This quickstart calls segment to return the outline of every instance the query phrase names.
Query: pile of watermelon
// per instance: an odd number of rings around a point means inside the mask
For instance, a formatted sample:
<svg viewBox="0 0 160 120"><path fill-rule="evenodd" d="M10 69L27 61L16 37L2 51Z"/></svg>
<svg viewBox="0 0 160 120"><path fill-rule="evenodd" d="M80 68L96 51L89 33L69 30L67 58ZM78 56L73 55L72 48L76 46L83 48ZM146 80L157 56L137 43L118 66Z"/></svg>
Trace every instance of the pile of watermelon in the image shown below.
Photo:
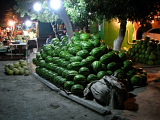
<svg viewBox="0 0 160 120"><path fill-rule="evenodd" d="M128 55L133 62L140 63L148 65L160 65L160 44L158 40L151 39L149 36L146 36L145 39L140 40L136 40L136 43L132 45L132 48L129 48L129 50L127 52Z"/></svg>
<svg viewBox="0 0 160 120"><path fill-rule="evenodd" d="M4 70L5 68L5 73L8 75L29 75L29 70L27 66L27 62L24 60L20 60L18 61L14 62L16 63L10 63L6 64Z"/></svg>
<svg viewBox="0 0 160 120"><path fill-rule="evenodd" d="M108 46L101 40L99 35L80 32L75 32L73 37L71 39L71 43L68 43L68 36L61 36L61 42L56 38L53 39L51 44L44 46L32 61L36 66L36 73L40 76L46 79L51 82L55 85L62 89L72 93L76 95L82 95L84 89L90 82L101 79L104 75L111 75L116 72L119 72L117 77L121 79L121 81L125 84L127 88L129 88L135 85L141 85L146 83L147 79L147 74L142 68L140 69L134 67L132 61L127 59L127 55L125 51L115 51L109 46Z"/></svg>

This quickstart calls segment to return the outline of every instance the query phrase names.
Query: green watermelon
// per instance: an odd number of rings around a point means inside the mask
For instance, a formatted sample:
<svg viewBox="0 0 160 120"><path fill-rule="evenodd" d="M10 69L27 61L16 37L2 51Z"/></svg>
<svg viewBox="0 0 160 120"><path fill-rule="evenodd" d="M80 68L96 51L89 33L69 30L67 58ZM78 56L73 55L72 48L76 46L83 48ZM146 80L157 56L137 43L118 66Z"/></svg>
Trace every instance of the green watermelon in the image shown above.
<svg viewBox="0 0 160 120"><path fill-rule="evenodd" d="M47 63L52 62L52 57L51 56L47 56L45 59L46 64Z"/></svg>
<svg viewBox="0 0 160 120"><path fill-rule="evenodd" d="M79 71L79 70L81 67L81 62L72 62L70 65L71 70L74 70Z"/></svg>
<svg viewBox="0 0 160 120"><path fill-rule="evenodd" d="M90 70L86 67L82 67L79 69L79 73L85 76L88 76L90 74Z"/></svg>
<svg viewBox="0 0 160 120"><path fill-rule="evenodd" d="M82 44L82 49L85 50L90 51L94 48L93 44L89 42L86 42Z"/></svg>
<svg viewBox="0 0 160 120"><path fill-rule="evenodd" d="M84 67L90 68L91 66L91 62L89 60L85 59L84 58L81 62L81 66Z"/></svg>
<svg viewBox="0 0 160 120"><path fill-rule="evenodd" d="M142 80L140 76L139 75L135 75L131 77L130 81L133 86L136 86L141 84Z"/></svg>
<svg viewBox="0 0 160 120"><path fill-rule="evenodd" d="M73 56L75 57L71 57L69 61L72 62L81 62L83 58L80 56Z"/></svg>
<svg viewBox="0 0 160 120"><path fill-rule="evenodd" d="M83 33L80 35L80 39L85 41L89 41L88 40L90 37L88 33Z"/></svg>
<svg viewBox="0 0 160 120"><path fill-rule="evenodd" d="M113 72L114 71L117 69L117 65L116 62L110 62L107 66L107 70L109 70Z"/></svg>
<svg viewBox="0 0 160 120"><path fill-rule="evenodd" d="M40 68L41 67L45 67L46 65L46 64L45 60L41 60L39 63Z"/></svg>
<svg viewBox="0 0 160 120"><path fill-rule="evenodd" d="M86 50L81 50L77 52L76 55L77 56L79 56L83 58L83 59L87 57L88 55L89 57L89 52Z"/></svg>
<svg viewBox="0 0 160 120"><path fill-rule="evenodd" d="M86 77L83 75L79 74L75 76L74 77L73 81L75 84L79 84L84 86L86 83Z"/></svg>
<svg viewBox="0 0 160 120"><path fill-rule="evenodd" d="M64 89L70 91L72 86L74 85L74 82L72 81L66 81L64 84Z"/></svg>
<svg viewBox="0 0 160 120"><path fill-rule="evenodd" d="M71 93L75 94L76 95L83 95L84 87L83 86L79 84L76 84L72 86L71 89Z"/></svg>
<svg viewBox="0 0 160 120"><path fill-rule="evenodd" d="M64 84L66 83L66 78L60 78L58 82L58 86L64 88Z"/></svg>
<svg viewBox="0 0 160 120"><path fill-rule="evenodd" d="M97 78L99 79L104 78L102 77L106 75L106 72L104 71L99 71L97 74Z"/></svg>
<svg viewBox="0 0 160 120"><path fill-rule="evenodd" d="M91 66L92 66L94 73L96 73L97 74L100 70L101 72L102 67L102 63L99 61L94 61Z"/></svg>
<svg viewBox="0 0 160 120"><path fill-rule="evenodd" d="M99 58L102 54L102 50L98 47L97 47L91 50L91 56L96 57L94 58Z"/></svg>
<svg viewBox="0 0 160 120"><path fill-rule="evenodd" d="M124 67L125 69L129 69L132 68L133 62L132 64L132 60L127 60L123 62Z"/></svg>
<svg viewBox="0 0 160 120"><path fill-rule="evenodd" d="M85 59L91 62L89 63L92 63L97 59L93 56L89 56Z"/></svg>
<svg viewBox="0 0 160 120"><path fill-rule="evenodd" d="M72 43L74 43L74 42L79 40L79 37L77 36L73 36L71 39Z"/></svg>
<svg viewBox="0 0 160 120"><path fill-rule="evenodd" d="M59 54L60 59L61 58L65 58L66 55L70 53L67 51L61 51Z"/></svg>
<svg viewBox="0 0 160 120"><path fill-rule="evenodd" d="M108 64L111 60L110 56L106 54L102 55L104 56L101 56L99 61L104 64Z"/></svg>
<svg viewBox="0 0 160 120"><path fill-rule="evenodd" d="M73 70L68 70L68 72L66 74L65 78L70 81L73 81L74 76L75 76L79 73L77 71Z"/></svg>
<svg viewBox="0 0 160 120"><path fill-rule="evenodd" d="M93 74L89 74L87 78L87 83L89 83L93 81L98 80L97 75Z"/></svg>
<svg viewBox="0 0 160 120"><path fill-rule="evenodd" d="M68 61L69 61L71 57L73 57L75 56L71 54L67 54L65 57L65 60Z"/></svg>

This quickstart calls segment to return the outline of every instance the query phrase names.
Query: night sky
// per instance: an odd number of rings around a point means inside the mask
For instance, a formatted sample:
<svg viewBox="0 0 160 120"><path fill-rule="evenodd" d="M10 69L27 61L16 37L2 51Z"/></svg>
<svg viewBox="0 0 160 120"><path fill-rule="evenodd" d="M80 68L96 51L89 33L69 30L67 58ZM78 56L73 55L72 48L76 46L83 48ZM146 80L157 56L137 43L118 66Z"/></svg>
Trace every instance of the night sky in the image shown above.
<svg viewBox="0 0 160 120"><path fill-rule="evenodd" d="M7 9L8 11L11 7L12 9L15 4L16 4L15 0L0 0L0 20L3 20L4 18L4 16L6 12Z"/></svg>

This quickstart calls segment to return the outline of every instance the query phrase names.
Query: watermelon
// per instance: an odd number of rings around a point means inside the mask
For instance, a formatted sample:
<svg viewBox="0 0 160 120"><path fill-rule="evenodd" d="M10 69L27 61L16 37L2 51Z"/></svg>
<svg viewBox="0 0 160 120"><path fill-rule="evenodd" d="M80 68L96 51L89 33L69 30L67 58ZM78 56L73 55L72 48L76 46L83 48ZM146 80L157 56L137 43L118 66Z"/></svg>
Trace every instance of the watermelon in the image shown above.
<svg viewBox="0 0 160 120"><path fill-rule="evenodd" d="M52 57L51 56L47 56L45 59L46 64L47 63L52 62Z"/></svg>
<svg viewBox="0 0 160 120"><path fill-rule="evenodd" d="M132 60L127 60L123 62L124 67L125 69L129 69L132 68L133 62L132 64Z"/></svg>
<svg viewBox="0 0 160 120"><path fill-rule="evenodd" d="M73 55L76 55L77 52L81 50L81 47L77 46L69 48L68 49L69 53Z"/></svg>
<svg viewBox="0 0 160 120"><path fill-rule="evenodd" d="M70 65L70 69L73 70L79 71L79 70L81 67L81 62L72 62Z"/></svg>
<svg viewBox="0 0 160 120"><path fill-rule="evenodd" d="M92 66L94 73L98 74L97 73L102 69L102 63L99 61L94 61L91 66Z"/></svg>
<svg viewBox="0 0 160 120"><path fill-rule="evenodd" d="M107 54L109 51L108 47L105 45L101 45L100 47L102 51L103 54Z"/></svg>
<svg viewBox="0 0 160 120"><path fill-rule="evenodd" d="M83 58L83 59L87 57L88 55L89 57L89 52L86 50L81 50L77 52L76 55L77 56L79 56Z"/></svg>
<svg viewBox="0 0 160 120"><path fill-rule="evenodd" d="M72 81L66 81L64 84L64 89L70 91L72 86L74 85L74 82Z"/></svg>
<svg viewBox="0 0 160 120"><path fill-rule="evenodd" d="M149 60L153 60L152 61L156 60L156 56L154 55L149 55Z"/></svg>
<svg viewBox="0 0 160 120"><path fill-rule="evenodd" d="M83 33L80 35L80 39L85 41L89 41L88 40L90 37L88 33Z"/></svg>
<svg viewBox="0 0 160 120"><path fill-rule="evenodd" d="M142 81L141 77L138 75L133 75L130 80L131 84L134 86L140 85Z"/></svg>
<svg viewBox="0 0 160 120"><path fill-rule="evenodd" d="M79 74L81 74L85 76L88 76L90 74L90 70L86 67L81 67L79 70Z"/></svg>
<svg viewBox="0 0 160 120"><path fill-rule="evenodd" d="M70 62L68 61L63 61L62 63L62 67L67 68L68 64L70 64Z"/></svg>
<svg viewBox="0 0 160 120"><path fill-rule="evenodd" d="M96 57L94 58L99 58L102 54L102 50L98 47L97 47L91 50L91 56Z"/></svg>
<svg viewBox="0 0 160 120"><path fill-rule="evenodd" d="M64 88L64 84L66 83L66 78L60 78L58 82L58 86Z"/></svg>
<svg viewBox="0 0 160 120"><path fill-rule="evenodd" d="M45 60L41 60L39 63L40 68L41 67L45 67L46 65L46 64Z"/></svg>
<svg viewBox="0 0 160 120"><path fill-rule="evenodd" d="M44 59L48 56L47 53L43 52L41 55L42 59L46 60Z"/></svg>
<svg viewBox="0 0 160 120"><path fill-rule="evenodd" d="M154 61L150 60L149 60L147 64L150 65L154 65Z"/></svg>
<svg viewBox="0 0 160 120"><path fill-rule="evenodd" d="M100 40L98 39L96 39L92 41L92 43L94 46L95 47L100 47Z"/></svg>
<svg viewBox="0 0 160 120"><path fill-rule="evenodd" d="M100 57L99 61L104 64L108 64L111 60L110 56L108 54L104 54L104 55Z"/></svg>
<svg viewBox="0 0 160 120"><path fill-rule="evenodd" d="M97 59L93 56L89 56L85 59L91 62L89 63L92 63Z"/></svg>
<svg viewBox="0 0 160 120"><path fill-rule="evenodd" d="M82 67L86 67L90 68L91 66L91 62L89 60L85 59L84 59L81 61L81 65Z"/></svg>
<svg viewBox="0 0 160 120"><path fill-rule="evenodd" d="M113 51L109 52L107 54L111 59L112 62L116 61L118 58L117 52Z"/></svg>
<svg viewBox="0 0 160 120"><path fill-rule="evenodd" d="M106 75L106 72L104 71L99 71L97 74L97 78L99 79L104 78L102 77Z"/></svg>
<svg viewBox="0 0 160 120"><path fill-rule="evenodd" d="M56 76L54 79L54 85L55 85L59 86L58 85L59 80L63 77L59 76Z"/></svg>
<svg viewBox="0 0 160 120"><path fill-rule="evenodd" d="M141 84L142 85L146 85L147 80L147 76L143 74L138 75L140 76L142 81Z"/></svg>
<svg viewBox="0 0 160 120"><path fill-rule="evenodd" d="M61 58L65 58L66 55L70 53L67 51L61 51L59 54L60 59Z"/></svg>
<svg viewBox="0 0 160 120"><path fill-rule="evenodd" d="M71 57L75 57L71 54L67 54L65 57L65 60L68 61L69 61Z"/></svg>
<svg viewBox="0 0 160 120"><path fill-rule="evenodd" d="M87 78L87 83L89 83L93 81L98 80L97 75L93 74L89 74Z"/></svg>
<svg viewBox="0 0 160 120"><path fill-rule="evenodd" d="M75 94L76 95L83 95L84 87L83 86L79 84L76 84L72 86L71 89L71 93Z"/></svg>
<svg viewBox="0 0 160 120"><path fill-rule="evenodd" d="M73 56L75 57L71 57L69 61L72 62L81 62L82 61L82 57L80 56Z"/></svg>
<svg viewBox="0 0 160 120"><path fill-rule="evenodd" d="M68 69L64 69L64 71L62 71L62 77L65 78L68 71Z"/></svg>
<svg viewBox="0 0 160 120"><path fill-rule="evenodd" d="M73 81L75 84L79 84L84 86L86 83L86 77L83 75L79 74L75 76L74 77Z"/></svg>
<svg viewBox="0 0 160 120"><path fill-rule="evenodd" d="M74 41L74 46L80 46L81 42L82 41Z"/></svg>
<svg viewBox="0 0 160 120"><path fill-rule="evenodd" d="M110 62L107 66L107 70L114 71L117 69L117 65L116 62Z"/></svg>
<svg viewBox="0 0 160 120"><path fill-rule="evenodd" d="M38 60L41 56L41 54L40 53L36 53L36 57Z"/></svg>
<svg viewBox="0 0 160 120"><path fill-rule="evenodd" d="M68 72L66 74L65 78L68 80L73 81L74 76L75 76L79 73L77 71L73 70L68 70Z"/></svg>
<svg viewBox="0 0 160 120"><path fill-rule="evenodd" d="M114 73L110 70L108 70L105 72L109 75L112 75Z"/></svg>
<svg viewBox="0 0 160 120"><path fill-rule="evenodd" d="M120 52L119 51L118 56L121 61L125 61L127 58L127 54L124 52ZM132 56L133 56L133 55L132 54Z"/></svg>
<svg viewBox="0 0 160 120"><path fill-rule="evenodd" d="M34 65L35 63L35 66L38 62L37 58L33 58L32 61Z"/></svg>
<svg viewBox="0 0 160 120"><path fill-rule="evenodd" d="M94 35L96 34L92 34L92 39L100 39L100 36L98 34Z"/></svg>
<svg viewBox="0 0 160 120"><path fill-rule="evenodd" d="M125 74L123 70L121 69L116 69L118 70L114 71L114 75L115 73L119 73L118 74L117 78L122 79L123 79L123 78Z"/></svg>
<svg viewBox="0 0 160 120"><path fill-rule="evenodd" d="M160 65L160 60L156 60L155 63L155 65Z"/></svg>
<svg viewBox="0 0 160 120"><path fill-rule="evenodd" d="M79 40L79 37L77 36L73 36L71 39L72 43L74 43L74 42Z"/></svg>
<svg viewBox="0 0 160 120"><path fill-rule="evenodd" d="M85 50L90 51L94 48L93 44L89 42L86 42L82 44L82 49Z"/></svg>

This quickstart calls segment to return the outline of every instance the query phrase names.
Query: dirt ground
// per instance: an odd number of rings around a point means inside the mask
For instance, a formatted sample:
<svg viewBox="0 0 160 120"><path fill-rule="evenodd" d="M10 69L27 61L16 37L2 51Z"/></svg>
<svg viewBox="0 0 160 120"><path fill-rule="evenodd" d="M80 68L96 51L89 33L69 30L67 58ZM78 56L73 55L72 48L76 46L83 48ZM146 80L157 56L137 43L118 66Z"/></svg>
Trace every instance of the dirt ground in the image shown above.
<svg viewBox="0 0 160 120"><path fill-rule="evenodd" d="M160 71L160 67L154 68L144 68L152 74L156 74L158 77L151 82L145 87L137 88L133 91L129 93L130 97L125 103L125 110L116 110L112 109L110 115L103 116L77 103L57 94L57 92L53 91L48 87L38 80L31 75L27 76L21 75L9 75L4 74L4 65L8 63L13 63L16 61L0 61L0 116L0 120L122 120L121 119L125 120L125 118L131 120L159 120L160 116L159 112L160 108L160 79L158 71ZM113 118L114 115L114 119Z"/></svg>

